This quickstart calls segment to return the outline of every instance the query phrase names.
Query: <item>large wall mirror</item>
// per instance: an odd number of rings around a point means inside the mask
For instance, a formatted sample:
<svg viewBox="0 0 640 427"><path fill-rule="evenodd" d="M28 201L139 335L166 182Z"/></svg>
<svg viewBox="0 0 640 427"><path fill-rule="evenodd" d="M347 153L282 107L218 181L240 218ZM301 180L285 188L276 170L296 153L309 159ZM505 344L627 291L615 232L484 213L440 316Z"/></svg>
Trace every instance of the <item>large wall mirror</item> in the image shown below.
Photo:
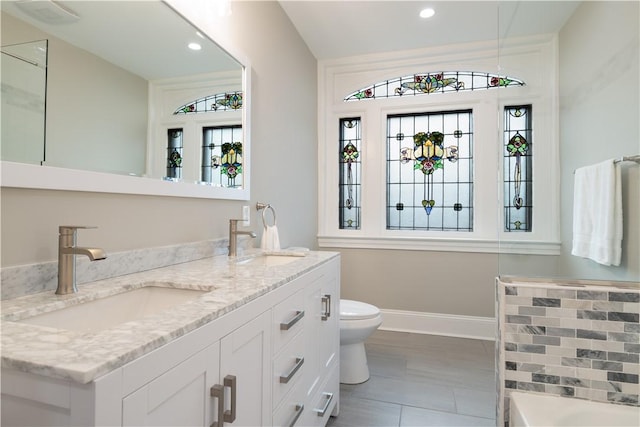
<svg viewBox="0 0 640 427"><path fill-rule="evenodd" d="M38 188L231 199L249 199L249 178L248 73L246 66L188 22L162 1L57 1L2 1L2 185L8 187Z"/></svg>

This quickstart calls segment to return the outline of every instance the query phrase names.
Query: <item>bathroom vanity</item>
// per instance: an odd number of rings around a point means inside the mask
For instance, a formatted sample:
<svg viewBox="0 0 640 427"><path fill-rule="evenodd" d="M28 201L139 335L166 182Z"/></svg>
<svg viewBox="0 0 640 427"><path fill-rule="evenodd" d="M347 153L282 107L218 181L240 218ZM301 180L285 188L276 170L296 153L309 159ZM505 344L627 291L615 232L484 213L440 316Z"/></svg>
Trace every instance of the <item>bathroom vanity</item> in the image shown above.
<svg viewBox="0 0 640 427"><path fill-rule="evenodd" d="M57 296L49 291L2 302L2 425L109 425L252 426L283 425L325 426L331 413L337 413L339 394L339 256L336 252L311 252L304 256L254 256L236 259L220 256L81 285L78 294ZM139 318L127 318L104 325L94 318L111 317L109 303L124 307L122 302L142 288L167 288L198 292L188 300ZM43 313L78 307L98 300L104 301L107 311L96 305L84 316L76 314L75 323L66 326L59 317L44 318ZM147 308L139 304L139 313Z"/></svg>

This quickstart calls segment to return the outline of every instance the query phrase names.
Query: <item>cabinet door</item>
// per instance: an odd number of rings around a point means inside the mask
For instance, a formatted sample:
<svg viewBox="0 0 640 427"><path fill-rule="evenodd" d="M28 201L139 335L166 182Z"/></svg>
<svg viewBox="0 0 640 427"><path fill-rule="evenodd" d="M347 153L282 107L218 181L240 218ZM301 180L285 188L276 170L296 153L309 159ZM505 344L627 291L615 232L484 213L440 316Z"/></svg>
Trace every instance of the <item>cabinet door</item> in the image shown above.
<svg viewBox="0 0 640 427"><path fill-rule="evenodd" d="M235 427L244 426L261 426L270 425L271 415L271 371L270 367L271 355L270 329L271 325L271 311L269 310L226 336L221 341L220 370L221 378L229 376L235 377L235 392L236 397L235 408L232 404L231 396L234 392L230 387L225 387L225 410L235 415L235 420L224 424Z"/></svg>
<svg viewBox="0 0 640 427"><path fill-rule="evenodd" d="M210 394L211 387L219 381L219 343L215 343L186 360L128 396L123 401L123 426L204 426L209 427L212 421L212 409L215 403Z"/></svg>
<svg viewBox="0 0 640 427"><path fill-rule="evenodd" d="M320 369L324 371L324 375L339 358L339 332L340 304L339 267L336 260L324 268L324 273L320 282L321 290L321 298L320 296L321 308L319 339L322 344L320 347Z"/></svg>

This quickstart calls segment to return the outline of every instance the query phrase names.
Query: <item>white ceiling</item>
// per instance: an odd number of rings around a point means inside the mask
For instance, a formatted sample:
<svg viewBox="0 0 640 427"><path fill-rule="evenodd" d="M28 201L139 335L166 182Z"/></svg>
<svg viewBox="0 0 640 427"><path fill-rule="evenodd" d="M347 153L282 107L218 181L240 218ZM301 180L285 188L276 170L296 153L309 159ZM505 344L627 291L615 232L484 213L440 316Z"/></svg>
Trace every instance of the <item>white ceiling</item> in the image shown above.
<svg viewBox="0 0 640 427"><path fill-rule="evenodd" d="M558 32L579 4L579 1L497 1L415 0L411 1L393 0L344 0L340 1L324 0L279 0L281 5L315 57L319 60L391 51L423 48L475 41L493 40L508 35L512 37L544 33ZM425 20L418 16L419 11L427 6L433 8L436 12L435 17Z"/></svg>
<svg viewBox="0 0 640 427"><path fill-rule="evenodd" d="M278 0L316 58L320 60L373 53L430 47L482 40L494 40L507 32L511 36L557 32L578 6L579 1L526 1L386 0ZM205 49L197 55L184 49L185 42L197 39L194 29L167 7L158 2L136 1L116 1L58 0L58 3L73 10L81 18L76 22L64 25L45 24L26 15L14 6L15 2L2 0L0 4L3 10L44 30L149 79L163 78L214 71L239 66L220 58L220 52L211 44L204 44ZM427 5L436 9L436 15L428 20L419 19L418 12Z"/></svg>

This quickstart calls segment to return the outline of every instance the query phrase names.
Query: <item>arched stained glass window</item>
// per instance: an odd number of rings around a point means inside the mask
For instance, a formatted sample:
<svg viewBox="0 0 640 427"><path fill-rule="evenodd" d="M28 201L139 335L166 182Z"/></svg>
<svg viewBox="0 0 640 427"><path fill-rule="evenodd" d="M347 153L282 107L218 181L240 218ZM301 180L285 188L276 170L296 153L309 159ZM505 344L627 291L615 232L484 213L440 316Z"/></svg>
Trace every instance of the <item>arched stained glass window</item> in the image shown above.
<svg viewBox="0 0 640 427"><path fill-rule="evenodd" d="M230 111L242 109L243 104L243 92L237 91L238 92L221 93L198 99L180 107L174 111L173 115L184 114L201 113L219 111Z"/></svg>
<svg viewBox="0 0 640 427"><path fill-rule="evenodd" d="M369 99L422 95L438 93L483 90L511 86L525 86L524 82L518 79L500 75L480 72L467 72L456 71L452 72L440 72L415 74L383 81L374 84L361 89L346 96L343 101L355 101Z"/></svg>

